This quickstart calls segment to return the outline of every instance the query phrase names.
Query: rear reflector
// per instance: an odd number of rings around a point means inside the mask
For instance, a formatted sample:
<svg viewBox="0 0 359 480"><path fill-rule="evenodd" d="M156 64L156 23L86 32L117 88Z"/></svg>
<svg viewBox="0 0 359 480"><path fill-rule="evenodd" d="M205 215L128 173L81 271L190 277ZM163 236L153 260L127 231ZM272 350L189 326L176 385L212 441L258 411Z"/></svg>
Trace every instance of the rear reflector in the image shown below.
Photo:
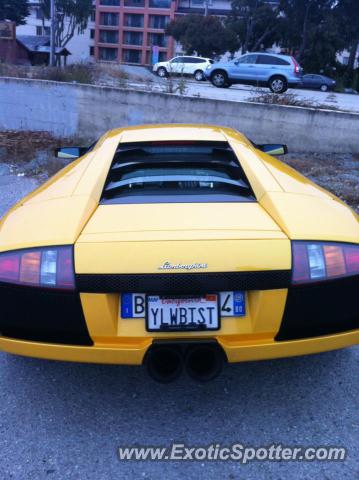
<svg viewBox="0 0 359 480"><path fill-rule="evenodd" d="M73 259L73 248L70 246L63 246L59 247L50 247L21 250L10 252L0 253L0 282L10 283L20 285L49 288L54 288L64 290L75 290L75 285Z"/></svg>
<svg viewBox="0 0 359 480"><path fill-rule="evenodd" d="M300 241L296 242L292 242L293 264L292 277L292 284L299 284L329 280L336 278L351 276L359 274L359 245L353 245L327 242L311 242Z"/></svg>
<svg viewBox="0 0 359 480"><path fill-rule="evenodd" d="M300 67L298 63L294 57L292 57L292 59L294 66L294 70L295 74L301 73L300 72Z"/></svg>

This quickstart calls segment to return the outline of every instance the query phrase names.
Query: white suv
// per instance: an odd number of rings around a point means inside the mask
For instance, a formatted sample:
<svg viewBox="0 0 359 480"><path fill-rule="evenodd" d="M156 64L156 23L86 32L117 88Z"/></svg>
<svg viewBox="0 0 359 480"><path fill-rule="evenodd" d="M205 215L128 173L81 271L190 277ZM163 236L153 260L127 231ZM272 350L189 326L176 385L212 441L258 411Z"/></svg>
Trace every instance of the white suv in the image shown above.
<svg viewBox="0 0 359 480"><path fill-rule="evenodd" d="M175 74L180 75L180 74L193 76L195 80L200 81L205 80L204 72L208 66L214 63L212 59L192 56L179 56L165 62L159 62L153 65L153 70L157 75L161 77L165 77L171 74Z"/></svg>

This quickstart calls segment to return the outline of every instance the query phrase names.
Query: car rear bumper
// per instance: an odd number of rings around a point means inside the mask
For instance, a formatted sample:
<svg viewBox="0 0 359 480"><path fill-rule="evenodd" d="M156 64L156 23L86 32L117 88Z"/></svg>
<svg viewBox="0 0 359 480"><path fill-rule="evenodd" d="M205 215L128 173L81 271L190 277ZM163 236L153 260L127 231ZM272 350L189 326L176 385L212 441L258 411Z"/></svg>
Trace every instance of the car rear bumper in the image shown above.
<svg viewBox="0 0 359 480"><path fill-rule="evenodd" d="M133 338L119 339L116 344L104 344L96 343L92 346L80 346L64 345L17 340L4 337L0 337L0 349L8 353L38 358L65 361L106 364L141 365L145 355L153 340L152 338ZM213 337L222 347L230 363L287 357L311 354L338 349L359 344L359 329L338 334L298 340L278 342L272 339L265 338L256 340L234 337ZM174 341L168 338L169 343Z"/></svg>

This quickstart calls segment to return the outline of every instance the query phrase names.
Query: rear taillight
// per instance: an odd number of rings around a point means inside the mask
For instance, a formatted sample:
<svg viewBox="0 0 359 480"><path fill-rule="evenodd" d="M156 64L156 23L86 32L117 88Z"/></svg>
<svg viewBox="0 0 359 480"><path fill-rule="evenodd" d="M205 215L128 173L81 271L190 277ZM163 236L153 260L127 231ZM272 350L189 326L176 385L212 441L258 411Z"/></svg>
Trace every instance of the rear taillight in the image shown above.
<svg viewBox="0 0 359 480"><path fill-rule="evenodd" d="M300 67L295 58L293 56L292 59L294 66L294 72L295 74L299 74L300 72Z"/></svg>
<svg viewBox="0 0 359 480"><path fill-rule="evenodd" d="M299 284L325 281L338 278L356 275L359 274L359 245L354 245L328 242L321 242L299 241L292 243L293 266L292 273L292 284Z"/></svg>
<svg viewBox="0 0 359 480"><path fill-rule="evenodd" d="M51 288L66 290L75 290L75 285L73 255L73 248L70 246L63 246L59 247L50 247L20 250L10 252L0 253L0 282L36 287Z"/></svg>

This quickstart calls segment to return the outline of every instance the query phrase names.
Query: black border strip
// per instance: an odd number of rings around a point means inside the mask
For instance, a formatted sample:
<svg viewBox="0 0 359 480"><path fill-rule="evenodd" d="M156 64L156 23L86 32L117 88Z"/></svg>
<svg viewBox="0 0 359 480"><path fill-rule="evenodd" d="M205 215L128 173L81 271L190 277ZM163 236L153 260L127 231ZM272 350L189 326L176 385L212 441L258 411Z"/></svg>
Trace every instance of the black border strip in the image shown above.
<svg viewBox="0 0 359 480"><path fill-rule="evenodd" d="M76 274L76 283L78 291L89 293L148 293L161 295L178 294L193 294L216 293L220 291L245 290L264 290L289 288L291 280L291 270L271 270L269 271L229 272L191 273L127 274Z"/></svg>

